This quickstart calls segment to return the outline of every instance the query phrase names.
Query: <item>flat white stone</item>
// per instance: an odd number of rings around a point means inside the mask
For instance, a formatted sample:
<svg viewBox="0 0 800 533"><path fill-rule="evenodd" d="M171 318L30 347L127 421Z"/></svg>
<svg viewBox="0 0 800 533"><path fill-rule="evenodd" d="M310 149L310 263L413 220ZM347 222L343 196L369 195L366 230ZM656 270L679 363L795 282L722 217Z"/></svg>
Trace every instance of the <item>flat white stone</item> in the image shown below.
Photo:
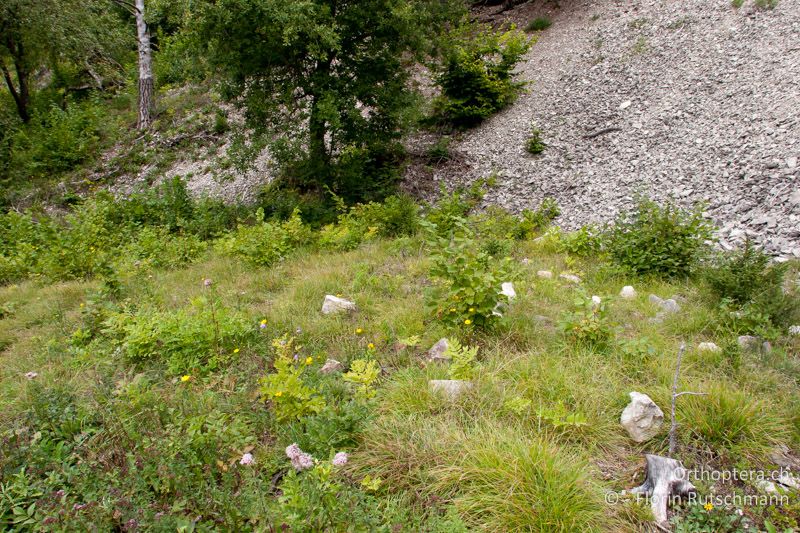
<svg viewBox="0 0 800 533"><path fill-rule="evenodd" d="M358 308L355 303L332 295L326 295L321 310L323 314L332 314L342 312L354 311Z"/></svg>
<svg viewBox="0 0 800 533"><path fill-rule="evenodd" d="M429 380L429 386L434 393L443 393L449 400L455 400L466 391L472 389L473 385L472 382L464 380Z"/></svg>

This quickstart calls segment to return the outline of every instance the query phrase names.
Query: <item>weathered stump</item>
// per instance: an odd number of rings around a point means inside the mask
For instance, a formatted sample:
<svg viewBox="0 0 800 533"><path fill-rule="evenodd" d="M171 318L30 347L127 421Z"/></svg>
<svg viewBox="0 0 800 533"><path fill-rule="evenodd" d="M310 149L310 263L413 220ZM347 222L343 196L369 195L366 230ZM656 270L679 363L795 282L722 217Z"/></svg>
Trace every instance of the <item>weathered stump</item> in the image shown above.
<svg viewBox="0 0 800 533"><path fill-rule="evenodd" d="M663 523L667 521L667 507L672 497L685 497L697 491L688 478L688 472L679 461L666 457L646 454L646 479L642 485L631 490L635 494L643 494L650 497L652 511L657 523Z"/></svg>

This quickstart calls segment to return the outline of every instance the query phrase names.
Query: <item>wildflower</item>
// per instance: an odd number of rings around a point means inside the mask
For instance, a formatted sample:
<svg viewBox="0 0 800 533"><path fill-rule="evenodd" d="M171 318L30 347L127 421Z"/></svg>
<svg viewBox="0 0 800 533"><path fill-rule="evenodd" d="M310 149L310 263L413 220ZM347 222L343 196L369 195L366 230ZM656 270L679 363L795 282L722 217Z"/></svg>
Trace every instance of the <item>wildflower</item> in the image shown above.
<svg viewBox="0 0 800 533"><path fill-rule="evenodd" d="M373 343L369 343L367 347L368 347L369 350L373 350L375 349L375 345Z"/></svg>
<svg viewBox="0 0 800 533"><path fill-rule="evenodd" d="M32 380L38 377L38 373L33 371L32 371L25 373L25 377L29 380Z"/></svg>
<svg viewBox="0 0 800 533"><path fill-rule="evenodd" d="M85 305L82 301L79 306L80 308L84 308L85 306Z"/></svg>
<svg viewBox="0 0 800 533"><path fill-rule="evenodd" d="M277 397L281 397L282 395L282 391L278 391L273 394Z"/></svg>
<svg viewBox="0 0 800 533"><path fill-rule="evenodd" d="M262 320L261 321L259 326L261 330L266 328L267 321L268 320L264 319Z"/></svg>
<svg viewBox="0 0 800 533"><path fill-rule="evenodd" d="M341 293L337 293L336 296L337 298L341 298L342 296L342 294Z"/></svg>
<svg viewBox="0 0 800 533"><path fill-rule="evenodd" d="M348 461L348 454L344 452L340 452L336 453L331 463L335 466L341 466L345 465Z"/></svg>
<svg viewBox="0 0 800 533"><path fill-rule="evenodd" d="M310 356L306 358L305 363L307 365L311 365L313 362L313 357L310 357Z"/></svg>
<svg viewBox="0 0 800 533"><path fill-rule="evenodd" d="M212 280L207 278L203 280L204 287L210 287L212 284Z"/></svg>
<svg viewBox="0 0 800 533"><path fill-rule="evenodd" d="M356 335L360 335L363 334L364 330L361 328L356 328L355 333Z"/></svg>
<svg viewBox="0 0 800 533"><path fill-rule="evenodd" d="M238 347L234 349L233 352L235 354L240 352L238 351L240 351Z"/></svg>
<svg viewBox="0 0 800 533"><path fill-rule="evenodd" d="M469 325L473 322L469 319L466 319L464 322L464 324Z"/></svg>
<svg viewBox="0 0 800 533"><path fill-rule="evenodd" d="M704 505L704 509L707 511L711 511L712 510L714 506L709 502Z"/></svg>
<svg viewBox="0 0 800 533"><path fill-rule="evenodd" d="M469 313L474 313L475 311L475 309L473 308L469 308Z"/></svg>
<svg viewBox="0 0 800 533"><path fill-rule="evenodd" d="M298 335L302 333L302 330L299 326L296 330L296 334L298 334Z"/></svg>
<svg viewBox="0 0 800 533"><path fill-rule="evenodd" d="M294 443L286 448L286 455L290 460L292 465L298 472L313 467L313 456L302 451L296 443Z"/></svg>
<svg viewBox="0 0 800 533"><path fill-rule="evenodd" d="M191 376L189 375L184 375L180 378L181 382L188 382L191 378Z"/></svg>
<svg viewBox="0 0 800 533"><path fill-rule="evenodd" d="M252 454L250 453L245 453L239 461L240 465L250 465L254 463L254 459Z"/></svg>
<svg viewBox="0 0 800 533"><path fill-rule="evenodd" d="M456 309L454 308L450 308L449 312L450 311L452 313L456 312Z"/></svg>

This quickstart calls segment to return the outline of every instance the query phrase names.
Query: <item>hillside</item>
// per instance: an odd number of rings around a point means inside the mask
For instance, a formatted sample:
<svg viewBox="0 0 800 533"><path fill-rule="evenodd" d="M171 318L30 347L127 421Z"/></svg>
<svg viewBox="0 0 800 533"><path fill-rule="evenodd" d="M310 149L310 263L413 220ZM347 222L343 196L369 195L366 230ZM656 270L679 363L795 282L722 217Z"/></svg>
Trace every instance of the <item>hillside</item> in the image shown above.
<svg viewBox="0 0 800 533"><path fill-rule="evenodd" d="M491 20L517 22L521 28L538 15L551 19L552 26L539 34L537 43L519 66L521 78L530 82L528 89L511 107L453 141L451 148L458 156L456 165L436 169L435 178L454 184L497 173L500 186L486 198L487 204L496 203L516 210L537 205L545 197L555 197L564 212L558 223L567 228L611 221L621 209L630 206L637 192L659 199L674 198L686 205L705 201L708 213L721 228L722 246L736 245L746 236L764 243L770 252L787 257L800 257L800 118L800 48L796 42L800 26L800 4L779 1L774 9L759 9L749 1L737 10L728 1L711 0L656 2L639 0L628 2L609 1L526 4ZM528 154L523 145L535 127L548 147L539 157ZM591 138L586 137L609 128L616 130Z"/></svg>

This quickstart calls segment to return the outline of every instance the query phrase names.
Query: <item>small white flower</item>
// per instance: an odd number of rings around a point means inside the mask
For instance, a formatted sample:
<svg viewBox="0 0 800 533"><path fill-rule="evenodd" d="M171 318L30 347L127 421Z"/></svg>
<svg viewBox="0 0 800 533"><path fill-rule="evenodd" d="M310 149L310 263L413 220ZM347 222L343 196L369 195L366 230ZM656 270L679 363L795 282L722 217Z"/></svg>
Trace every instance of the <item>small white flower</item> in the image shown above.
<svg viewBox="0 0 800 533"><path fill-rule="evenodd" d="M255 462L252 454L250 453L244 453L242 457L239 462L242 465L250 465L254 463Z"/></svg>
<svg viewBox="0 0 800 533"><path fill-rule="evenodd" d="M38 377L38 373L33 371L25 373L25 376L27 379L32 380Z"/></svg>

